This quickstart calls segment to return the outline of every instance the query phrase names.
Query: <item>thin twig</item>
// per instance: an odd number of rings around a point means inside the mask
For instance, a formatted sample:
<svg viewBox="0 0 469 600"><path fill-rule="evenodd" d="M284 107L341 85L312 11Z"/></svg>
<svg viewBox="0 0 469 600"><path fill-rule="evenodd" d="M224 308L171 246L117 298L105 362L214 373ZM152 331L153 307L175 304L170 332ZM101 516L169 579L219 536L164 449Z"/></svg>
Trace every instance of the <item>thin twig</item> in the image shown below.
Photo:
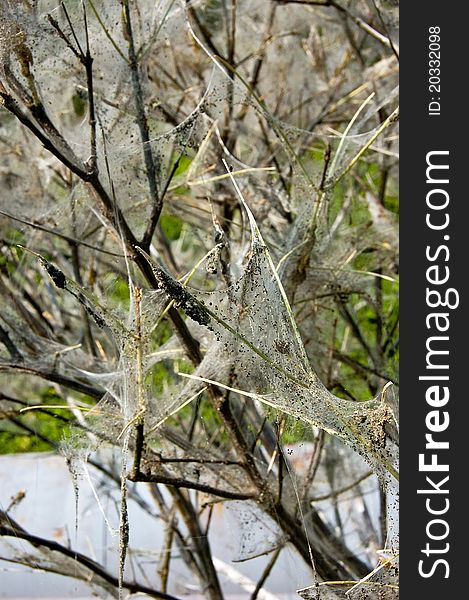
<svg viewBox="0 0 469 600"><path fill-rule="evenodd" d="M97 124L96 119L94 99L93 68L92 70L93 60L90 50L89 36L87 18L85 3L82 3L86 43L86 52L83 56L83 63L85 68L87 81L87 88L89 111L90 141L90 156L87 162L89 169L93 174L97 175L98 171L97 158L97 145L96 128Z"/></svg>
<svg viewBox="0 0 469 600"><path fill-rule="evenodd" d="M0 359L0 372L8 372L12 371L21 374L33 375L49 381L63 385L68 388L84 394L96 399L101 399L104 391L90 385L83 383L64 375L60 374L56 371L51 369L38 367L36 361L33 365L26 362L19 363Z"/></svg>
<svg viewBox="0 0 469 600"><path fill-rule="evenodd" d="M269 576L281 552L282 548L277 548L279 549L275 550L266 566L265 567L262 574L257 583L255 588L250 597L250 600L256 600L265 582Z"/></svg>
<svg viewBox="0 0 469 600"><path fill-rule="evenodd" d="M15 521L7 514L0 510L0 536L6 536L24 540L36 547L42 547L67 557L86 568L112 586L117 587L118 583L117 578L112 575L99 564L88 557L57 542L38 536L31 534L15 523ZM123 587L133 593L141 593L164 600L178 600L176 597L153 589L137 583L124 580L122 583Z"/></svg>
<svg viewBox="0 0 469 600"><path fill-rule="evenodd" d="M128 55L136 110L137 112L137 122L140 133L152 207L150 216L147 227L143 236L141 244L144 249L148 250L157 224L160 216L163 204L158 192L157 175L157 167L150 142L149 128L146 113L139 69L136 53L131 18L130 9L128 0L121 0L123 11L123 23L128 45Z"/></svg>
<svg viewBox="0 0 469 600"><path fill-rule="evenodd" d="M71 245L81 245L90 249L112 256L122 258L125 256L119 253L113 252L88 243L81 239L75 238L44 226L35 222L34 223L13 215L2 210L0 210L0 214L25 225L45 232L58 237L66 241Z"/></svg>
<svg viewBox="0 0 469 600"><path fill-rule="evenodd" d="M23 357L21 353L18 349L16 345L11 339L9 332L0 325L0 342L4 344L13 362L14 361L20 363L23 361Z"/></svg>
<svg viewBox="0 0 469 600"><path fill-rule="evenodd" d="M129 477L130 481L165 484L177 489L191 489L214 495L223 498L234 500L240 500L255 499L257 494L231 491L221 489L208 485L188 480L181 478L173 477L158 473L154 473L147 471L142 472L132 473Z"/></svg>

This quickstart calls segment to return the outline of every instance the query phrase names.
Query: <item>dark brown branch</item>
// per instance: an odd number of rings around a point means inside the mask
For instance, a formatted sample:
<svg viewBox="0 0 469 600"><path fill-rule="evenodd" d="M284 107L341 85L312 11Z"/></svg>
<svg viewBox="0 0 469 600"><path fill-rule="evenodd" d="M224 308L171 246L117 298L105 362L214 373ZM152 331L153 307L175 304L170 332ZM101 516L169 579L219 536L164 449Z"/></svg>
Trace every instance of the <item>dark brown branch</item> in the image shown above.
<svg viewBox="0 0 469 600"><path fill-rule="evenodd" d="M278 548L278 549L274 551L261 576L256 585L255 589L251 595L250 600L256 600L265 582L269 576L281 552L282 548Z"/></svg>
<svg viewBox="0 0 469 600"><path fill-rule="evenodd" d="M332 7L344 15L369 35L381 42L384 45L391 49L396 56L398 56L397 49L392 43L388 35L384 35L380 32L371 26L363 19L350 10L350 9L343 6L334 0L325 0L321 1L311 0L273 0L280 4L298 4L307 6Z"/></svg>
<svg viewBox="0 0 469 600"><path fill-rule="evenodd" d="M51 540L31 534L18 525L4 512L0 510L0 536L12 537L24 540L36 547L41 547L58 553L71 559L77 563L85 567L108 583L118 588L118 579L112 575L99 564L88 557L78 552ZM155 598L166 600L179 600L175 597L134 582L123 580L123 587L133 593L143 593Z"/></svg>
<svg viewBox="0 0 469 600"><path fill-rule="evenodd" d="M204 41L214 56L217 56L226 60L223 55L215 45L213 41L212 37L209 31L202 22L199 17L197 12L192 4L191 0L186 0L186 4L188 12L191 18L197 26L204 39Z"/></svg>
<svg viewBox="0 0 469 600"><path fill-rule="evenodd" d="M124 254L117 253L89 244L84 241L67 235L44 226L38 223L34 223L18 217L4 211L0 209L0 214L20 223L58 237L63 240L75 245L81 245L97 252L99 252L116 257L123 258Z"/></svg>
<svg viewBox="0 0 469 600"><path fill-rule="evenodd" d="M202 483L186 480L181 478L177 478L165 475L161 473L153 473L150 471L140 472L130 475L129 477L130 481L139 482L155 483L167 485L177 489L191 489L218 496L219 497L234 500L240 500L255 499L257 495L219 489Z"/></svg>
<svg viewBox="0 0 469 600"><path fill-rule="evenodd" d="M112 224L116 230L121 232L131 256L146 279L153 289L158 289L158 284L149 262L140 254L135 250L139 245L120 209L115 204L104 188L96 173L91 172L74 157L72 159L59 149L21 109L18 104L5 90L0 87L0 97L3 98L4 106L40 140L44 147L48 150L76 175L90 186L101 203L104 215ZM177 334L186 351L189 358L194 364L198 364L202 357L197 340L193 338L183 320L175 308L171 306L168 315L174 326ZM63 139L61 145L68 149Z"/></svg>
<svg viewBox="0 0 469 600"><path fill-rule="evenodd" d="M23 407L27 407L32 406L28 402L12 397L0 391L0 400L12 403L18 404ZM70 423L69 419L60 415L54 413L46 409L40 408L35 409L41 413L53 418L57 419L65 423Z"/></svg>
<svg viewBox="0 0 469 600"><path fill-rule="evenodd" d="M160 216L163 204L158 192L157 175L157 170L155 161L150 143L150 136L139 69L135 47L130 10L128 0L121 0L123 11L123 18L125 33L128 45L128 55L137 116L137 124L139 128L142 145L148 183L152 205L152 209L147 228L142 239L141 245L144 249L148 250Z"/></svg>
<svg viewBox="0 0 469 600"><path fill-rule="evenodd" d="M367 342L354 316L344 300L339 295L335 298L340 311L340 312L344 319L350 326L355 337L366 353L371 359L376 371L380 362L373 348Z"/></svg>
<svg viewBox="0 0 469 600"><path fill-rule="evenodd" d="M85 3L82 3L86 42L86 52L83 56L83 60L82 61L85 68L87 83L87 88L89 112L90 140L90 148L91 154L87 163L91 172L98 174L97 159L97 150L96 121L94 98L93 69L92 70L93 60L90 51L88 25L87 20L86 7Z"/></svg>
<svg viewBox="0 0 469 600"><path fill-rule="evenodd" d="M11 339L8 331L6 330L0 325L0 341L6 348L12 360L16 362L23 362L23 357L21 353L18 349L15 344Z"/></svg>
<svg viewBox="0 0 469 600"><path fill-rule="evenodd" d="M214 567L209 539L204 533L200 525L199 517L187 494L178 489L170 488L173 497L183 518L190 535L192 544L196 547L196 556L199 562L201 571L203 575L203 583L206 589L206 592L210 600L223 600L223 594L215 567Z"/></svg>
<svg viewBox="0 0 469 600"><path fill-rule="evenodd" d="M63 31L59 24L50 13L49 15L48 13L47 18L49 22L56 31L60 38L64 41L66 45L75 56L77 59L81 60L82 54L81 48L78 43L78 40L76 40L79 50L76 49L70 41L66 34ZM68 15L64 6L62 2L62 6L68 18ZM71 31L74 36L74 31L72 26Z"/></svg>
<svg viewBox="0 0 469 600"><path fill-rule="evenodd" d="M377 13L382 27L390 43L390 46L397 60L399 61L399 53L394 44L389 33L387 26L383 18L382 13L378 6L377 5L375 0L372 0L372 3Z"/></svg>
<svg viewBox="0 0 469 600"><path fill-rule="evenodd" d="M32 132L48 151L52 153L57 158L76 175L85 181L89 180L90 176L85 167L77 161L77 159L64 140L60 136L60 145L64 149L60 150L41 129L38 125L35 124L27 114L26 115L15 99L0 85L0 96L3 101L3 106L10 112L24 125ZM39 118L42 116L38 114L34 118Z"/></svg>
<svg viewBox="0 0 469 600"><path fill-rule="evenodd" d="M337 350L334 350L333 353L334 358L346 364L354 369L358 373L362 375L365 373L372 374L382 379L391 381L395 385L399 385L399 382L386 373L381 372L375 368L365 365L361 363L349 356Z"/></svg>
<svg viewBox="0 0 469 600"><path fill-rule="evenodd" d="M4 360L0 360L0 372L4 372L15 371L21 374L33 375L52 382L57 383L75 391L82 393L98 400L102 397L104 391L66 376L60 374L49 368L43 368L25 363L20 363Z"/></svg>
<svg viewBox="0 0 469 600"><path fill-rule="evenodd" d="M191 464L214 465L235 466L240 467L243 465L238 461L223 460L211 459L207 459L199 458L201 459L191 458L179 458L175 457L173 458L169 457L165 457L159 456L159 460L163 463L178 463Z"/></svg>
<svg viewBox="0 0 469 600"><path fill-rule="evenodd" d="M198 578L203 579L203 574L201 568L195 559L193 552L178 526L177 521L171 522L173 512L173 508L168 508L164 498L158 486L150 483L148 486L149 490L157 505L163 519L166 523L170 523L175 536L176 545L181 556L187 566ZM178 504L177 499L174 497L174 507Z"/></svg>

